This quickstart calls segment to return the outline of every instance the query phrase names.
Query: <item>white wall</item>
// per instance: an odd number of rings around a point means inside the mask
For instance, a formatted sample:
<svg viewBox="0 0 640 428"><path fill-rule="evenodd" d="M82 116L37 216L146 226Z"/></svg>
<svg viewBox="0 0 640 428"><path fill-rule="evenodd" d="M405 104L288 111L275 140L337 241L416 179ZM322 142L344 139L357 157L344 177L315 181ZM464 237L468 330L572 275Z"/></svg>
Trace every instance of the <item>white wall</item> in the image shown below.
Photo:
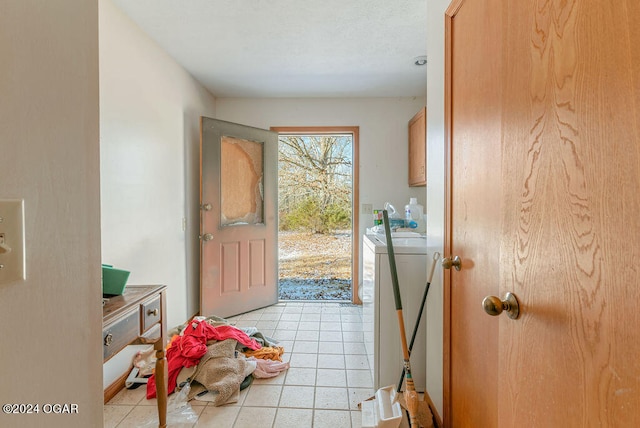
<svg viewBox="0 0 640 428"><path fill-rule="evenodd" d="M24 198L26 245L26 280L0 285L0 335L3 341L0 356L0 403L61 403L78 404L78 414L58 415L45 414L42 406L39 414L19 415L0 414L0 427L62 426L67 427L93 427L102 425L101 350L100 340L102 323L100 274L98 39L98 0L2 1L0 18L0 199Z"/></svg>
<svg viewBox="0 0 640 428"><path fill-rule="evenodd" d="M444 13L451 0L434 0L427 3L427 50L428 54L427 85L427 214L428 221L427 238L430 253L437 251L442 254L444 242L445 174L444 103ZM443 414L443 296L442 269L437 265L429 294L426 312L427 322L427 389L442 418Z"/></svg>
<svg viewBox="0 0 640 428"><path fill-rule="evenodd" d="M230 121L266 129L275 126L359 126L359 196L360 208L365 204L372 204L374 209L382 209L387 200L402 212L410 197L416 197L424 207L425 201L425 187L410 188L407 183L408 177L407 167L408 157L408 122L425 103L425 97L413 98L371 98L341 99L316 98L304 99L272 99L218 98L216 107L218 119ZM360 215L360 234L373 224L371 215Z"/></svg>
<svg viewBox="0 0 640 428"><path fill-rule="evenodd" d="M168 328L182 323L199 310L199 150L199 119L201 115L215 116L215 99L182 68L108 0L100 0L100 81L102 257L103 262L131 271L128 284L164 284L168 286L167 296ZM183 218L186 219L186 231L183 231Z"/></svg>

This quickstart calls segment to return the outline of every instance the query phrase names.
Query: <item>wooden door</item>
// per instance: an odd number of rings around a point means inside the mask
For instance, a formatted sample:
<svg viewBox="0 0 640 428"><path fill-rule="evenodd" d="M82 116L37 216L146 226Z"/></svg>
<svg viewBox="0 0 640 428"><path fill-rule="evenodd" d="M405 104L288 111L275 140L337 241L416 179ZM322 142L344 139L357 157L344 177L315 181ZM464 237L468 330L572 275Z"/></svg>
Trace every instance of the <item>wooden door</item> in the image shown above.
<svg viewBox="0 0 640 428"><path fill-rule="evenodd" d="M597 427L640 427L640 268L640 52L640 1L557 0L549 1L509 2L505 10L503 108L503 220L501 254L501 295L512 290L522 302L522 316L516 322L500 317L499 363L502 381L499 390L500 426Z"/></svg>
<svg viewBox="0 0 640 428"><path fill-rule="evenodd" d="M445 406L444 417L452 427L491 427L497 425L498 364L496 350L498 346L498 326L495 320L484 314L480 303L485 296L499 293L501 122L501 68L500 59L501 45L500 28L501 16L494 11L499 7L499 0L468 0L454 3L448 11L447 32L447 47L455 46L448 59L448 70L452 71L447 82L450 89L447 107L451 127L448 136L450 141L449 150L448 216L450 240L445 248L445 255L461 257L462 269L445 271L445 289L449 303L445 311L445 337L451 339L448 348L449 358L445 358L445 376L449 372L448 386L445 378Z"/></svg>
<svg viewBox="0 0 640 428"><path fill-rule="evenodd" d="M519 2L468 0L458 2L449 9L448 70L450 85L450 190L449 223L451 254L461 253L463 270L452 273L445 305L449 315L448 375L446 382L445 422L446 426L557 427L640 427L640 311L636 308L640 297L640 270L636 266L640 251L640 58L639 1L604 2L599 0L556 0ZM512 320L503 315L493 318L470 307L482 305L479 288L484 289L472 272L492 265L479 254L468 253L468 248L486 245L478 240L493 235L498 238L497 286L486 294L513 292L520 301L521 318ZM496 123L479 114L463 115L468 107L479 103L500 112L501 161L496 170L496 162L478 156L472 170L456 152L467 151L476 138ZM486 71L473 48L475 40L494 40L497 25L503 45L493 52L498 69L494 89L501 95L499 99L466 88L459 75L480 80ZM489 197L498 203L497 221L490 223L471 218L483 214L472 201ZM476 335L486 328L492 333L484 346ZM464 317L469 329L456 328L457 317ZM488 182L499 173L497 187L476 184ZM475 186L474 197L466 197L467 186ZM479 412L468 408L477 405L490 407ZM478 365L490 369L480 377ZM464 137L466 129L475 130L471 138ZM474 394L482 388L486 391L480 399ZM493 50L485 44L484 56ZM495 238L488 247L495 251Z"/></svg>
<svg viewBox="0 0 640 428"><path fill-rule="evenodd" d="M277 248L277 133L269 131L203 117L201 123L201 314L228 317L273 304L278 301Z"/></svg>

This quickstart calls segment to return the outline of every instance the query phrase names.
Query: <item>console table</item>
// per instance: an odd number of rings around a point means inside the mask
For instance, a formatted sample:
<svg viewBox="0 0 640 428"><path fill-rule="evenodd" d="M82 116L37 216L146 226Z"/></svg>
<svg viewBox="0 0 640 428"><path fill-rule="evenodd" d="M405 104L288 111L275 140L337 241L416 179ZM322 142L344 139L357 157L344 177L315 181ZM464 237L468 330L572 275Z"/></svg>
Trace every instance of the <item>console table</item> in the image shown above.
<svg viewBox="0 0 640 428"><path fill-rule="evenodd" d="M166 427L167 393L167 369L165 356L166 334L166 286L162 285L148 286L131 286L127 285L122 296L108 296L104 299L103 310L103 362L105 362L127 346L133 344L153 344L157 358L155 367L156 381L156 392L158 408L159 424L162 428ZM114 383L115 393L124 385L126 374L120 380ZM107 391L104 398L107 399Z"/></svg>

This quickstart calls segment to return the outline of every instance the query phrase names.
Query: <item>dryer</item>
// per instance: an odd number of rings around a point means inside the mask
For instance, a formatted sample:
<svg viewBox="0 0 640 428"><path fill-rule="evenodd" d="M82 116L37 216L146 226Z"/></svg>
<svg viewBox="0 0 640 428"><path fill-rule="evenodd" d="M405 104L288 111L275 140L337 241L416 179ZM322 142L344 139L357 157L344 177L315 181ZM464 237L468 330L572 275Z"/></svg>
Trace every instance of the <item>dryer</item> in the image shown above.
<svg viewBox="0 0 640 428"><path fill-rule="evenodd" d="M403 357L397 315L396 311L385 236L377 234L365 234L363 238L363 279L362 288L364 340L375 390L392 384L396 388L403 369ZM427 257L426 236L422 235L409 237L400 235L392 238L401 297L407 342L409 344L424 292L427 276ZM417 391L424 392L426 385L426 315L423 313L410 359L413 379Z"/></svg>

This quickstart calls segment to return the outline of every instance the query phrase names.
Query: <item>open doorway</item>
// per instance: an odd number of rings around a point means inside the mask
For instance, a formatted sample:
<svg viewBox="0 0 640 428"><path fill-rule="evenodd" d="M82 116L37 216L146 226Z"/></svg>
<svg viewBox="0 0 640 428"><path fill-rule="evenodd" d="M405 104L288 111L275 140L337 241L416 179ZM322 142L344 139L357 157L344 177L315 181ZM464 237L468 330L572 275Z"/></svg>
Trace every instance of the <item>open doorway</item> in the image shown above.
<svg viewBox="0 0 640 428"><path fill-rule="evenodd" d="M279 134L278 153L278 207L279 227L278 234L279 300L321 300L357 302L357 266L358 258L357 223L357 147L357 128L271 128Z"/></svg>

